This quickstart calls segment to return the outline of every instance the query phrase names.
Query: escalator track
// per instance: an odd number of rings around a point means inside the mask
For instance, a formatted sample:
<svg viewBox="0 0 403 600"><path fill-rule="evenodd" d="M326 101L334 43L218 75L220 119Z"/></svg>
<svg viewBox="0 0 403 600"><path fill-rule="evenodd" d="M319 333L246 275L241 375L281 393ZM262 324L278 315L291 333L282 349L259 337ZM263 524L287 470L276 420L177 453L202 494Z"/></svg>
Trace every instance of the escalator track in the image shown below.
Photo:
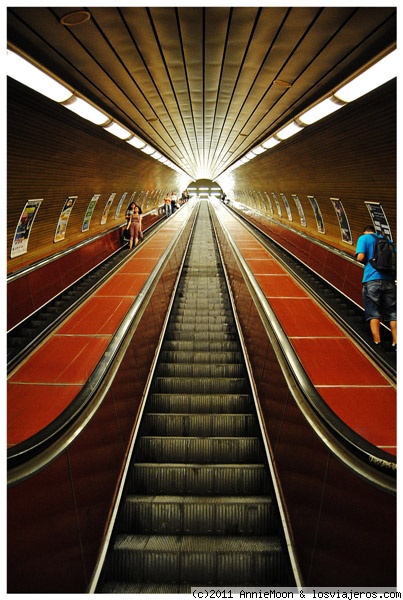
<svg viewBox="0 0 403 600"><path fill-rule="evenodd" d="M206 202L201 202L200 211L186 257L162 343L128 469L115 522L111 531L109 547L105 547L93 588L99 593L184 593L198 585L263 585L296 586L276 498L233 312Z"/></svg>

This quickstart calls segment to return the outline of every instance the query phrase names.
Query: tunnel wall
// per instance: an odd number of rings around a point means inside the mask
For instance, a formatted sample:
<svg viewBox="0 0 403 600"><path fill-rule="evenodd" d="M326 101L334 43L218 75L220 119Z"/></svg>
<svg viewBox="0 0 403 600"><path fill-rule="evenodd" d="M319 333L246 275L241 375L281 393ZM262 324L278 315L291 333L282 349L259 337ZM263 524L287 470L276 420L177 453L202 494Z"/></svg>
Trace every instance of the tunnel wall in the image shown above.
<svg viewBox="0 0 403 600"><path fill-rule="evenodd" d="M100 128L86 121L65 108L24 87L11 79L8 84L8 101L7 124L8 129L7 202L7 273L15 272L44 258L67 249L125 223L125 213L127 206L132 199L141 206L144 214L163 204L163 198L166 192L176 189L181 192L181 176L175 171ZM28 241L28 252L11 258L11 249L15 231L26 202L35 199L41 199ZM67 199L77 196L69 218L65 238L55 242L55 235L61 213ZM88 228L83 227L84 221L90 201L99 194ZM116 210L123 195L125 196L118 216ZM109 210L107 204L112 200Z"/></svg>
<svg viewBox="0 0 403 600"><path fill-rule="evenodd" d="M380 203L389 223L393 239L396 240L396 82L392 81L354 102L343 107L328 117L319 121L232 171L226 181L224 176L218 180L230 199L237 200L252 207L279 224L283 224L308 238L337 249L349 256L354 256L356 242L365 225L372 223L366 202ZM351 234L343 237L337 212L332 199L341 201L345 219L343 224L349 225ZM323 230L320 231L309 196L315 198L323 219ZM294 196L299 200L307 224L302 224Z"/></svg>

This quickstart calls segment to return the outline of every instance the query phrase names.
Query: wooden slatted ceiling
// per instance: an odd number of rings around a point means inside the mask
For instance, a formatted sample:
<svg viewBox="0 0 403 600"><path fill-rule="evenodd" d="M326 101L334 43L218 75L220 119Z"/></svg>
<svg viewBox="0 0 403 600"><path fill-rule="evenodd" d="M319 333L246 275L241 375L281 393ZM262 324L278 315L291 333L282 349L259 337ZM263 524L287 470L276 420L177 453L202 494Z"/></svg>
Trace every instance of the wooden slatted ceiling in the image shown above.
<svg viewBox="0 0 403 600"><path fill-rule="evenodd" d="M394 44L396 40L396 9L392 7L363 8L345 7L262 7L183 7L117 8L90 7L91 19L82 25L67 28L58 21L73 8L8 8L8 40L132 130L188 173L191 179L207 176L214 180L220 173L280 127ZM290 82L291 88L279 88L273 82L278 79Z"/></svg>

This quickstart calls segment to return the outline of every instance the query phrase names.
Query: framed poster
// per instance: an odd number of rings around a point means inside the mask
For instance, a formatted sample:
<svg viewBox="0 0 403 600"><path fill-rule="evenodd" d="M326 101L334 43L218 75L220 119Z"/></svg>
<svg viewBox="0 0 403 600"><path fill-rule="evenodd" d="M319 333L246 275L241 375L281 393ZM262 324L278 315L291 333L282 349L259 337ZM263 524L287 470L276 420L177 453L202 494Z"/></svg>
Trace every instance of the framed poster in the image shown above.
<svg viewBox="0 0 403 600"><path fill-rule="evenodd" d="M301 202L297 194L292 194L295 204L297 208L300 219L301 225L306 227L306 220Z"/></svg>
<svg viewBox="0 0 403 600"><path fill-rule="evenodd" d="M330 198L333 204L339 223L341 234L342 241L347 243L352 244L352 238L351 231L347 216L341 201L336 198Z"/></svg>
<svg viewBox="0 0 403 600"><path fill-rule="evenodd" d="M54 238L54 242L58 242L65 239L67 227L71 212L74 206L75 201L77 200L77 196L69 196L66 200L59 217L58 225L57 225Z"/></svg>
<svg viewBox="0 0 403 600"><path fill-rule="evenodd" d="M313 196L307 196L311 204L315 217L317 225L318 232L325 234L325 228L323 218L318 204L315 197Z"/></svg>
<svg viewBox="0 0 403 600"><path fill-rule="evenodd" d="M288 200L285 195L284 193L280 193L280 195L282 199L287 213L288 219L289 221L293 221L292 214Z"/></svg>
<svg viewBox="0 0 403 600"><path fill-rule="evenodd" d="M102 225L106 223L109 211L114 199L116 195L116 193L112 193L109 198L104 208L103 214L102 215L100 224Z"/></svg>
<svg viewBox="0 0 403 600"><path fill-rule="evenodd" d="M115 213L115 217L113 218L117 219L119 216L122 206L127 195L127 192L124 192L121 197L118 204Z"/></svg>
<svg viewBox="0 0 403 600"><path fill-rule="evenodd" d="M267 199L269 208L272 215L274 214L273 208L270 196L269 195L266 191L265 194L265 195Z"/></svg>
<svg viewBox="0 0 403 600"><path fill-rule="evenodd" d="M87 208L84 218L82 228L82 232L87 231L89 228L90 223L98 198L99 200L100 194L95 194L92 198Z"/></svg>
<svg viewBox="0 0 403 600"><path fill-rule="evenodd" d="M27 253L28 249L28 242L33 223L40 206L43 199L34 199L26 202L18 223L15 232L10 255L11 258Z"/></svg>
<svg viewBox="0 0 403 600"><path fill-rule="evenodd" d="M377 202L365 202L366 205L371 217L374 226L377 233L379 233L383 235L393 242L392 234L391 233L389 224L381 204Z"/></svg>
<svg viewBox="0 0 403 600"><path fill-rule="evenodd" d="M281 219L282 216L282 213L280 204L277 198L277 196L273 191L271 194L276 206L278 215Z"/></svg>

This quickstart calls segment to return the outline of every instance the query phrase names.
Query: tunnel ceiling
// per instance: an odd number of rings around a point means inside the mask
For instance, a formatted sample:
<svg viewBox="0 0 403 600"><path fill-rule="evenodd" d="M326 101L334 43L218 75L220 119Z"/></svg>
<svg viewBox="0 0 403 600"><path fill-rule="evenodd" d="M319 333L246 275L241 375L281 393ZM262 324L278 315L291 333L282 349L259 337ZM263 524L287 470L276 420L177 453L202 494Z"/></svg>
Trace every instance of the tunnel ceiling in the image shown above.
<svg viewBox="0 0 403 600"><path fill-rule="evenodd" d="M396 7L390 7L291 7L220 7L216 8L196 7L104 7L76 8L8 7L8 40L10 44L47 68L65 83L109 114L180 167L193 179L204 177L215 179L232 164L304 110L329 93L365 65L392 48L396 41ZM76 25L74 11L87 11L87 21Z"/></svg>

